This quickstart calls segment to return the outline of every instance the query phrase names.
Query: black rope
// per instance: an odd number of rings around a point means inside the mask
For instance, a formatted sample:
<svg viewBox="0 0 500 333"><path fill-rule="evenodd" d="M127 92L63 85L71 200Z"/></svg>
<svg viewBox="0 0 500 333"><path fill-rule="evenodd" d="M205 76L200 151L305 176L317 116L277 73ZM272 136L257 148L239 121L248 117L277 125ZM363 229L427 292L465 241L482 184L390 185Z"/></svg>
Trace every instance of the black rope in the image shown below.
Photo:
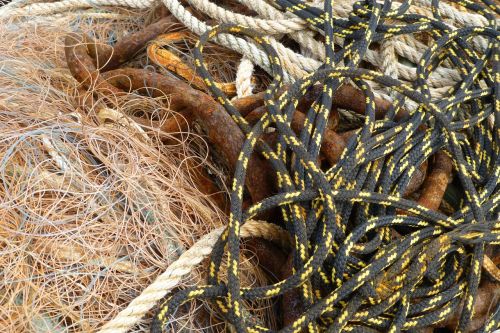
<svg viewBox="0 0 500 333"><path fill-rule="evenodd" d="M265 93L265 102L268 111L252 128L215 84L209 84L212 93L223 105L246 136L235 171L231 195L231 212L227 228L214 247L210 262L210 272L206 286L189 288L176 293L163 303L153 321L152 332L161 332L176 308L193 299L210 299L238 332L273 332L246 319L243 314L243 301L277 297L293 289L300 289L306 310L294 323L278 332L389 332L412 331L441 321L464 304L456 332L464 332L471 320L480 279L485 244L500 245L499 201L500 147L500 64L499 39L495 14L500 11L492 0L483 0L483 4L466 0L455 3L487 18L490 26L453 29L441 20L438 0L432 0L432 17L408 13L412 1L406 1L397 8L388 0L381 5L374 0L358 1L347 19L333 17L332 1L326 1L323 11L300 0L276 0L277 5L305 20L325 37L326 60L321 68L296 81L282 93L284 73L277 54L264 37L242 26L220 25L202 35L195 49L197 70L204 79L214 83L203 62L203 46L218 34L229 33L248 36L267 53L274 78ZM240 227L253 216L276 207L280 208L288 231L294 241L294 270L291 276L275 284L250 288L242 288L239 277ZM402 196L417 168L439 150L451 158L464 194L459 209L450 216L430 210ZM328 170L322 170L317 161L335 91L348 80L357 85L365 95L365 122L359 132L347 144L338 163ZM359 66L370 45L390 37L426 32L434 39L416 66L417 78L411 85ZM260 154L269 161L279 180L278 193L243 211L244 184L249 158L254 152ZM457 70L462 78L443 98L434 98L427 82L431 73L444 64ZM290 126L298 102L317 83L325 88L306 113L303 130L296 134ZM374 82L395 92L395 102L382 120L375 120L375 98L369 82ZM480 331L491 332L500 325L500 308L496 307ZM273 150L260 137L271 126L278 132L277 146ZM396 120L395 116L410 100L418 106L405 118ZM473 40L476 36L487 40L486 50L473 49ZM334 52L333 40L335 36L345 38L341 51ZM226 283L220 278L223 256L227 256ZM401 235L398 239L390 235L395 230Z"/></svg>

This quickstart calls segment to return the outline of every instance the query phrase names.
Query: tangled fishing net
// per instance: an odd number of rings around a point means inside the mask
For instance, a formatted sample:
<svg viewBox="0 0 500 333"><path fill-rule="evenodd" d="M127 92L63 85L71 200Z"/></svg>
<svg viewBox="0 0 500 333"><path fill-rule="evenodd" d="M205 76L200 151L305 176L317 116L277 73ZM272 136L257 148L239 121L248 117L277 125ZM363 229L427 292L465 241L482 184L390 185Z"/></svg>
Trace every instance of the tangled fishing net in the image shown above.
<svg viewBox="0 0 500 333"><path fill-rule="evenodd" d="M1 256L4 279L0 295L1 319L8 331L63 332L194 331L279 332L428 332L443 328L460 332L493 332L500 327L499 215L500 95L499 3L492 1L304 1L297 0L253 1L164 0L160 9L150 0L99 0L92 2L66 0L46 3L14 2L1 9L1 156L2 195ZM229 187L230 203L220 192Z"/></svg>

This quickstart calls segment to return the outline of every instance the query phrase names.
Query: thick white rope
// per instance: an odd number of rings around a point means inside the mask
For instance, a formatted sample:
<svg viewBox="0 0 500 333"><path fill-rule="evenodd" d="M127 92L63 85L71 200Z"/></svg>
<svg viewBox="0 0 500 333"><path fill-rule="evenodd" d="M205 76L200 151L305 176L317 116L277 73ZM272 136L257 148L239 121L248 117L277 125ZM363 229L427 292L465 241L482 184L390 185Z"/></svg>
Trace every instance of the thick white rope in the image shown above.
<svg viewBox="0 0 500 333"><path fill-rule="evenodd" d="M178 285L182 278L189 274L193 269L197 265L211 253L214 245L225 228L221 227L204 236L185 252L173 263L150 285L123 310L113 319L104 325L99 331L99 333L125 333L135 325L156 305L158 301L165 297L172 289ZM290 243L289 235L283 229L276 225L265 222L250 220L241 227L240 235L242 238L253 237L260 237L274 242L284 247L289 247Z"/></svg>
<svg viewBox="0 0 500 333"><path fill-rule="evenodd" d="M303 20L290 13L284 13L278 10L263 0L256 0L252 1L244 0L239 0L239 2L245 5L249 8L253 10L259 15L267 19L271 19L284 20L294 18L300 22L307 28L307 23ZM324 59L324 44L314 39L314 31L305 30L290 33L290 37L296 41L304 48L314 55L317 55L316 59ZM334 4L334 11L338 9L338 5L336 1Z"/></svg>
<svg viewBox="0 0 500 333"><path fill-rule="evenodd" d="M461 11L454 7L444 2L439 2L439 9L441 16L449 18L451 21L463 26L485 26L487 23L487 19L481 15L473 13L465 12ZM419 4L424 7L430 7L432 2L431 0L415 0L415 4Z"/></svg>
<svg viewBox="0 0 500 333"><path fill-rule="evenodd" d="M254 86L252 82L252 75L254 70L254 66L252 62L245 57L243 57L238 67L236 75L235 83L237 95L237 98L241 98L252 94Z"/></svg>
<svg viewBox="0 0 500 333"><path fill-rule="evenodd" d="M397 37L392 37L382 42L380 54L382 57L381 69L384 74L398 80L399 74L397 63L398 62L396 50L395 46ZM396 92L389 88L383 88L391 97L395 97Z"/></svg>
<svg viewBox="0 0 500 333"><path fill-rule="evenodd" d="M81 8L88 8L102 6L124 6L134 8L151 8L156 1L154 0L98 0L94 1L90 0L61 0L63 1L34 3L21 7L4 7L0 8L0 18L16 16L50 15L56 13L69 11Z"/></svg>
<svg viewBox="0 0 500 333"><path fill-rule="evenodd" d="M8 3L3 4L3 5L4 6L0 7L0 11L11 11L17 8L20 8L25 6L28 5L28 0L13 0Z"/></svg>
<svg viewBox="0 0 500 333"><path fill-rule="evenodd" d="M294 61L300 60L301 69L307 72L315 71L321 64L325 57L324 44L314 39L311 31L292 32L290 36L296 40L301 46L309 51L314 55L314 59L304 57L299 59L297 57ZM417 64L427 46L415 39L405 35L406 40L394 40L393 44L398 54ZM448 87L453 85L461 79L460 74L455 70L444 68L438 68L429 79L429 85L432 87ZM275 18L282 21L286 18L285 14L268 4L263 0L257 0L251 1L239 0L239 2L245 4L260 15L266 18ZM416 79L416 69L402 64L397 61L397 57L392 57L394 64L396 71L401 73L401 78L408 81L412 81ZM383 67L381 60L387 59L377 51L373 50L368 50L366 56L366 61L378 67ZM341 16L349 14L348 8L352 8L352 3L347 2L334 3L334 13ZM283 54L279 52L281 58L290 59L293 54L289 53ZM341 38L336 38L335 42L341 44L344 42ZM259 28L255 25L250 25L254 30ZM190 0L193 1L205 1L203 0Z"/></svg>
<svg viewBox="0 0 500 333"><path fill-rule="evenodd" d="M247 16L232 13L206 0L188 0L191 4L211 17L222 22L230 23L230 22L242 24L262 33L269 33L268 26L262 28L262 22L272 22L272 20L262 20ZM274 39L270 39L271 44L277 51L280 57L282 64L286 71L296 78L303 76L304 74L315 70L321 65L320 61L302 56L285 47ZM252 3L251 8L255 10L260 14L263 13L270 18L273 16L277 19L275 27L281 32L295 33L295 31L282 24L286 21L283 14L268 4L263 1L244 1L240 0L240 2L245 4ZM455 70L444 68L438 68L429 79L429 83L431 87L437 87L452 86L461 79L459 73ZM324 48L321 43L314 40L313 36L303 34L299 36L302 42L300 44L318 56L319 60L324 60ZM400 45L397 49L405 52L400 55L406 56L416 63L423 53L426 47L421 43L420 52L413 48ZM403 79L411 81L416 80L416 69L401 64L396 60L397 69ZM377 51L368 50L366 60L379 68L381 65L381 57ZM449 7L457 13L453 17L458 17L463 14L452 7ZM484 17L483 22L473 21L474 23L485 25ZM419 45L417 40L414 45ZM404 44L397 41L396 44ZM294 20L294 24L298 22Z"/></svg>
<svg viewBox="0 0 500 333"><path fill-rule="evenodd" d="M300 18L281 19L277 18L274 20L267 20L235 13L225 9L207 0L188 0L189 4L201 12L222 23L235 24L239 24L268 35L283 34L294 33L292 32L304 30L308 27Z"/></svg>

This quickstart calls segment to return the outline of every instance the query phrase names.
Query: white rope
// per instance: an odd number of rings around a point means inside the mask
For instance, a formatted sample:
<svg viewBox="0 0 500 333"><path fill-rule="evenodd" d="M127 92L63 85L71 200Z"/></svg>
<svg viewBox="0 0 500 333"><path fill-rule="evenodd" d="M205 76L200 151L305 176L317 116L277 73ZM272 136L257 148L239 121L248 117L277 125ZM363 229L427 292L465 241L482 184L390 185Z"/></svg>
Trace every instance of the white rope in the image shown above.
<svg viewBox="0 0 500 333"><path fill-rule="evenodd" d="M280 20L275 21L271 20L264 20L230 12L206 0L188 0L191 5L214 19L223 23L234 23L243 25L264 34L273 34L290 33L296 31L305 29L307 25L300 23L296 19ZM271 45L275 48L280 57L281 63L286 72L296 78L301 77L307 72L316 70L320 65L320 63L312 59L307 58L299 54L284 46L273 38L268 36ZM174 4L177 0L164 0L165 5L178 19L184 22L176 13L181 13L180 4L175 6L168 6ZM250 59L254 58L245 53L245 55ZM193 26L186 24L190 30ZM269 60L266 58L266 65ZM232 48L236 51L240 51L240 50ZM262 62L256 62L260 65Z"/></svg>
<svg viewBox="0 0 500 333"><path fill-rule="evenodd" d="M100 6L125 6L133 8L148 8L152 7L156 0L98 0L94 1L90 0L62 0L62 1L43 3L45 2L29 4L23 7L19 7L15 8L11 7L4 8L0 8L0 18L12 16L22 16L43 15L47 15L56 13L69 11L81 8L88 8Z"/></svg>
<svg viewBox="0 0 500 333"><path fill-rule="evenodd" d="M243 57L238 67L236 75L235 83L237 94L237 98L240 98L251 95L253 91L252 75L254 70L254 66L252 62L245 57Z"/></svg>
<svg viewBox="0 0 500 333"><path fill-rule="evenodd" d="M488 20L483 16L478 14L461 11L454 7L444 2L439 2L439 11L441 16L449 19L451 25L466 26L485 26L488 24ZM482 37L476 37L472 39L474 48L481 51L485 50L487 46L487 40ZM426 7L430 7L432 2L431 0L416 0L416 4ZM500 18L497 18L497 25L500 24Z"/></svg>
<svg viewBox="0 0 500 333"><path fill-rule="evenodd" d="M254 63L257 64L269 72L270 68L269 60L266 54L255 45L246 41L245 39L239 38L232 35L224 34L216 36L215 41L221 45L231 49L242 54ZM181 5L179 1L175 0L163 0L165 5L174 16L194 33L200 35L211 29L211 26L209 26L195 17ZM291 77L285 71L285 81L289 82L291 81Z"/></svg>
<svg viewBox="0 0 500 333"><path fill-rule="evenodd" d="M178 285L182 278L189 274L193 269L197 265L210 254L217 240L225 228L221 227L204 236L189 249L185 252L173 263L150 285L123 310L113 319L104 325L99 331L99 333L125 333L135 325L156 305L158 301L165 297L172 289ZM260 237L277 243L284 247L288 247L290 242L288 234L278 226L266 222L250 220L243 225L240 230L242 238L251 237Z"/></svg>
<svg viewBox="0 0 500 333"><path fill-rule="evenodd" d="M239 0L240 3L244 4L261 16L267 19L285 20L291 18L297 18L303 25L307 27L307 23L301 19L296 17L290 13L284 13L278 10L263 0L257 0L251 1L243 0ZM314 39L314 32L306 30L291 33L290 37L299 43L302 47L306 49L319 59L324 59L325 55L324 44ZM334 4L334 11L338 8L337 1Z"/></svg>
<svg viewBox="0 0 500 333"><path fill-rule="evenodd" d="M440 15L448 18L459 25L464 26L484 26L488 23L486 18L478 14L461 11L454 7L444 2L440 2L439 7ZM419 4L424 7L430 7L432 2L431 0L416 0L414 4Z"/></svg>
<svg viewBox="0 0 500 333"><path fill-rule="evenodd" d="M382 58L381 69L384 74L398 80L399 75L398 66L397 67L398 62L395 44L397 37L393 37L387 39L383 41L381 45L381 49L380 53ZM391 89L387 87L383 89L394 99L396 92Z"/></svg>
<svg viewBox="0 0 500 333"><path fill-rule="evenodd" d="M11 2L7 3L5 3L1 8L0 6L0 11L7 11L22 7L27 5L28 4L28 0L12 0Z"/></svg>
<svg viewBox="0 0 500 333"><path fill-rule="evenodd" d="M280 34L286 34L306 29L307 27L304 21L298 18L284 19L277 18L274 20L266 20L235 13L225 9L207 0L188 0L191 6L206 14L212 18L222 23L229 23L242 25L265 34L271 35Z"/></svg>

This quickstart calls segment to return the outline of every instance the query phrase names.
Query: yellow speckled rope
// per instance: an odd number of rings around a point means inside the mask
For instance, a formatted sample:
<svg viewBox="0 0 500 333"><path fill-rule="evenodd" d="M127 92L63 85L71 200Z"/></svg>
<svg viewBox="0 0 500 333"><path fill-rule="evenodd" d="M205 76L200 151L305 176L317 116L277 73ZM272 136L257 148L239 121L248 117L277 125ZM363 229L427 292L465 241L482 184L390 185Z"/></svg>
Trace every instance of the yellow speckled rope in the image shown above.
<svg viewBox="0 0 500 333"><path fill-rule="evenodd" d="M499 129L486 132L485 125L490 112L495 114L495 127L500 125L500 87L498 42L500 37L491 14L481 6L470 1L460 1L461 5L473 9L489 18L492 26L466 28L454 30L441 21L437 5L432 7L432 18L407 13L408 3L394 10L388 0L382 5L372 0L358 1L349 20L333 19L331 3L326 2L323 11L301 0L277 0L280 6L302 18L325 33L325 62L321 69L305 76L283 93L278 93L283 84L283 72L278 51L271 40L244 26L220 25L203 34L194 51L196 67L215 97L225 108L248 137L240 153L231 191L231 212L227 228L212 252L207 285L183 289L171 295L162 303L153 321L152 332L156 333L173 324L172 317L177 308L195 299L210 299L224 317L239 333L276 332L282 333L355 331L360 332L398 332L426 327L441 321L458 307L461 300L466 300L456 332L464 332L472 317L480 278L485 243L500 244L499 222L492 220L499 203L498 191L500 144ZM245 35L255 41L268 55L274 80L267 88L265 100L267 111L252 128L216 85L205 67L202 54L204 45L221 34ZM241 288L239 274L239 234L248 218L273 207L282 208L282 221L294 239L294 271L291 276L271 285L248 288ZM417 166L442 148L453 161L465 197L456 212L448 216L405 199L402 192ZM325 124L328 118L334 92L345 79L352 79L365 94L365 123L358 135L352 138L337 164L323 171L317 160ZM416 79L411 86L385 75L358 67L371 42L422 31L432 34L434 40L418 62ZM294 289L300 290L305 309L292 323L278 331L254 323L243 317L242 301L278 297ZM244 184L250 155L259 152L273 166L278 182L278 193L243 211ZM429 75L448 59L461 72L461 82L441 100L431 98ZM302 133L295 133L289 125L299 101L316 82L323 86L323 91L307 112ZM375 81L397 93L393 106L381 121L376 121L374 97L366 81ZM271 149L258 139L271 126L278 134L277 148ZM418 108L402 121L393 117L405 104L407 98L418 104ZM484 53L477 53L468 42L476 35L487 37L488 45ZM489 332L499 324L498 307L482 328L482 332ZM228 255L227 282L219 277L222 258ZM333 52L333 35L345 38L346 42L341 50ZM404 24L387 23L384 18L400 19ZM402 236L394 238L389 229L393 229ZM398 214L397 209L407 211L411 216ZM478 84L484 79L487 89Z"/></svg>

